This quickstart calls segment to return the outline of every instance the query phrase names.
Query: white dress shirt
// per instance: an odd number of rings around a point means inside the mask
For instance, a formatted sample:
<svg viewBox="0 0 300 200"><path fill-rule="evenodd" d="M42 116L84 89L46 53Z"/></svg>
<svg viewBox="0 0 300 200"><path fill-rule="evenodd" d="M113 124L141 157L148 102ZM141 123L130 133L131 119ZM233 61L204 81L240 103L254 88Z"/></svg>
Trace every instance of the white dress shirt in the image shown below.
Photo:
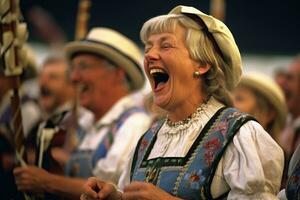
<svg viewBox="0 0 300 200"><path fill-rule="evenodd" d="M148 114L143 112L138 112L130 115L124 122L118 130L114 138L113 144L111 146L106 156L98 161L96 165L93 170L94 176L98 177L104 180L109 180L117 183L119 178L121 174L124 170L126 166L130 152L134 149L139 139L150 126L151 120ZM103 139L109 129L109 125L115 120L119 118L122 113L137 104L135 100L132 96L127 96L118 101L98 122L94 123L80 122L85 124L85 128L87 132L83 139L79 147L79 150L95 150ZM91 121L90 119L87 120Z"/></svg>

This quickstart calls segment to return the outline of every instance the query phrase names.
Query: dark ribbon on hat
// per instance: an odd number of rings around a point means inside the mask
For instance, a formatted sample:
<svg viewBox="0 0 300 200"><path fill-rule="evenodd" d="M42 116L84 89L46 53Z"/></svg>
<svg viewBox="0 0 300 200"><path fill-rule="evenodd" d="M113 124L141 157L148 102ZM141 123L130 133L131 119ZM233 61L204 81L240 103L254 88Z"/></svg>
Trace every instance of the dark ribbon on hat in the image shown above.
<svg viewBox="0 0 300 200"><path fill-rule="evenodd" d="M224 62L225 62L225 57L220 48L211 32L208 29L208 28L202 19L194 14L188 13L181 13L183 14L190 18L198 24L199 26L203 28L204 29L202 29L207 36L208 38L211 42L216 52L220 55Z"/></svg>
<svg viewBox="0 0 300 200"><path fill-rule="evenodd" d="M123 52L116 48L110 45L109 44L94 40L87 39L83 39L79 41L86 42L94 43L98 44L103 45L107 47L112 49L126 58L132 62L138 70L143 77L143 73L141 68L137 62L127 55L123 53ZM114 64L116 63L112 60L112 59L105 56L104 57L107 59ZM103 56L101 53L94 53L97 55ZM90 53L89 51L84 51L82 52L86 52ZM79 51L75 53L80 53L80 51Z"/></svg>

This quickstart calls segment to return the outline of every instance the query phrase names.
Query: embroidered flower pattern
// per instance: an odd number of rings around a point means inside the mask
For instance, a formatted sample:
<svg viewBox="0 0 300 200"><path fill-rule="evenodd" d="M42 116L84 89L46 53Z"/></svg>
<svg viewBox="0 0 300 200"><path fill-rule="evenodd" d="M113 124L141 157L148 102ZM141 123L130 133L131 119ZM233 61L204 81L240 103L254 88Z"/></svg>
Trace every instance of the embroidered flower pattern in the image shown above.
<svg viewBox="0 0 300 200"><path fill-rule="evenodd" d="M214 125L213 131L215 132L219 131L224 137L226 135L228 128L228 122L226 121L227 122L222 122L218 123L215 127Z"/></svg>
<svg viewBox="0 0 300 200"><path fill-rule="evenodd" d="M233 118L235 118L243 114L240 112L234 112L232 113L228 116L227 121L228 121Z"/></svg>
<svg viewBox="0 0 300 200"><path fill-rule="evenodd" d="M205 149L204 158L207 164L207 165L211 165L212 161L213 162L215 155L215 150L216 152L220 148L222 144L219 138L212 138L212 139L203 145L204 149Z"/></svg>
<svg viewBox="0 0 300 200"><path fill-rule="evenodd" d="M202 182L205 181L205 177L203 175L203 170L201 169L197 171L192 171L191 173L187 173L185 174L183 179L187 181L188 185L188 187L192 188L193 189L198 189L202 186Z"/></svg>
<svg viewBox="0 0 300 200"><path fill-rule="evenodd" d="M146 138L143 138L140 145L139 151L142 152L143 152L148 145L149 142L148 141Z"/></svg>

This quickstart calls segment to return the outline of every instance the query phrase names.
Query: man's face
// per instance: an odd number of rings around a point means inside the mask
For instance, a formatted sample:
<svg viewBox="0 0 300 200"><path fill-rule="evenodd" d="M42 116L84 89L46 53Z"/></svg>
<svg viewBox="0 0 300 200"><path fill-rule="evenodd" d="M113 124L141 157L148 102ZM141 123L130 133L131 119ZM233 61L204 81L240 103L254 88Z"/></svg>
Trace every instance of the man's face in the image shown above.
<svg viewBox="0 0 300 200"><path fill-rule="evenodd" d="M108 67L108 64L106 60L96 56L88 54L80 54L72 59L71 66L71 81L79 86L79 96L80 104L84 107L93 111L98 110L102 107L106 108L108 104L109 98L113 95L114 91L115 78L114 73L114 69Z"/></svg>
<svg viewBox="0 0 300 200"><path fill-rule="evenodd" d="M300 114L300 108L299 104L300 100L300 62L298 59L298 62L294 62L290 65L286 78L286 83L283 88L285 95L288 108L290 112L294 115L299 116Z"/></svg>
<svg viewBox="0 0 300 200"><path fill-rule="evenodd" d="M68 82L66 73L67 67L66 63L60 62L53 62L55 63L50 63L43 66L42 70L39 76L40 96L40 103L43 109L48 113L50 113L65 103L67 98L66 95L70 94L70 90L72 90L72 85Z"/></svg>

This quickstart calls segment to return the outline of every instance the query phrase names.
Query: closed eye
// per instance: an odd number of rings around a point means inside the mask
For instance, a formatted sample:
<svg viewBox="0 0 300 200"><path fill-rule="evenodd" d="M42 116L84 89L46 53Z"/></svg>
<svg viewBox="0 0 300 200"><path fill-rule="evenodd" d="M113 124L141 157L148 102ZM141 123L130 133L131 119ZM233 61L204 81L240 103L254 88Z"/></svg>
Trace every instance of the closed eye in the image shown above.
<svg viewBox="0 0 300 200"><path fill-rule="evenodd" d="M163 48L172 48L173 46L169 43L164 43L160 46Z"/></svg>
<svg viewBox="0 0 300 200"><path fill-rule="evenodd" d="M148 53L149 52L151 48L149 47L145 47L144 52L144 53Z"/></svg>
<svg viewBox="0 0 300 200"><path fill-rule="evenodd" d="M146 44L144 48L144 53L148 53L151 49L153 45L151 44Z"/></svg>

